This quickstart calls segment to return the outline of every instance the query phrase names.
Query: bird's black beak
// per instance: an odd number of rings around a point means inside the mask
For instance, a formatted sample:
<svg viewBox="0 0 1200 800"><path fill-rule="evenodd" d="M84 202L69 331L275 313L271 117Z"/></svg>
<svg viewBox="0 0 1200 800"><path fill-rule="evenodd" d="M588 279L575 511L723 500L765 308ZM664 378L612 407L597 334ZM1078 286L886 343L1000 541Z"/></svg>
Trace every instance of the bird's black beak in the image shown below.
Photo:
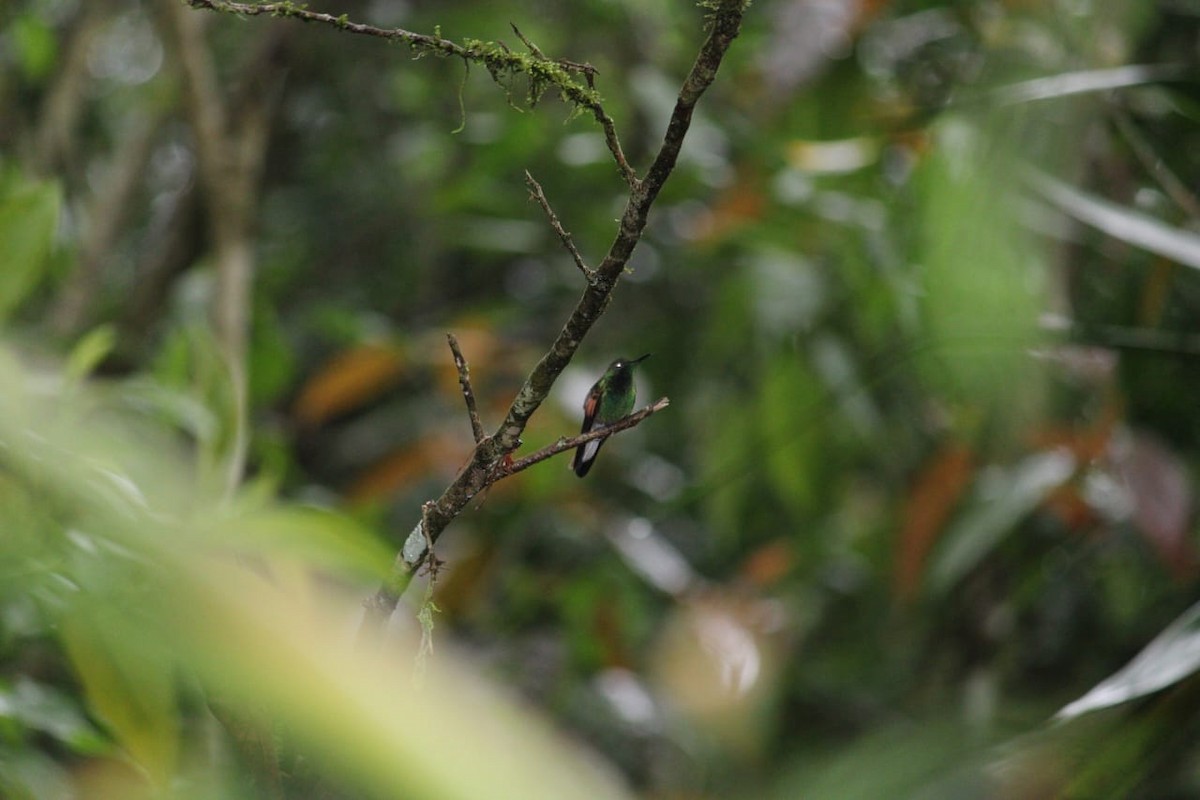
<svg viewBox="0 0 1200 800"><path fill-rule="evenodd" d="M651 356L650 352L632 360L628 363L632 364L630 365L640 363Z"/></svg>

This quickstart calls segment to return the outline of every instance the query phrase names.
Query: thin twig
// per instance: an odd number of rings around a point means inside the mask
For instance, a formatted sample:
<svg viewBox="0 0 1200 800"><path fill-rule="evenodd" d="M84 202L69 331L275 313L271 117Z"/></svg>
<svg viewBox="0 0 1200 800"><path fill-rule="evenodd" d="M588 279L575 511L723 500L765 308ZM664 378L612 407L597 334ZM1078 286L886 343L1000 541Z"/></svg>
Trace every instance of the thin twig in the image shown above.
<svg viewBox="0 0 1200 800"><path fill-rule="evenodd" d="M1117 129L1130 145L1132 151L1145 170L1157 181L1164 191L1178 207L1194 221L1200 220L1200 203L1196 196L1155 151L1145 136L1133 120L1131 114L1124 108L1115 104L1112 109L1113 117Z"/></svg>
<svg viewBox="0 0 1200 800"><path fill-rule="evenodd" d="M635 426L651 415L666 408L669 404L669 398L663 397L651 405L625 417L611 425L569 438L561 438L554 443L527 456L515 460L498 470L497 480L520 472L555 455L572 450L588 442L604 438Z"/></svg>
<svg viewBox="0 0 1200 800"><path fill-rule="evenodd" d="M574 243L571 234L565 230L549 203L540 184L534 179L527 169L525 175L531 198L536 200L546 214L551 226L566 248L589 284L594 283L596 278L596 272L589 268Z"/></svg>
<svg viewBox="0 0 1200 800"><path fill-rule="evenodd" d="M480 444L486 436L478 412L475 398L470 380L469 367L462 353L456 338L452 333L447 333L447 340L452 353L460 385L469 417L475 443Z"/></svg>
<svg viewBox="0 0 1200 800"><path fill-rule="evenodd" d="M539 58L545 59L546 57L543 52L522 33L518 28L515 23L510 22L510 27L516 35L533 55Z"/></svg>

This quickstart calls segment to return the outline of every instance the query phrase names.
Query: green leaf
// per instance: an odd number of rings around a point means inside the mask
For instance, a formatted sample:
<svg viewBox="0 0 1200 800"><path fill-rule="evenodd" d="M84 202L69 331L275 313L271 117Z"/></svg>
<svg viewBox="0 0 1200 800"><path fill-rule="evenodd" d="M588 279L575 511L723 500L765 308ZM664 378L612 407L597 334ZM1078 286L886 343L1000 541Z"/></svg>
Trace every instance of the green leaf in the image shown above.
<svg viewBox="0 0 1200 800"><path fill-rule="evenodd" d="M4 196L0 198L0 322L7 318L44 275L48 264L61 203L61 194L57 182L19 182Z"/></svg>
<svg viewBox="0 0 1200 800"><path fill-rule="evenodd" d="M978 766L981 741L962 725L935 719L919 725L896 725L864 735L849 746L816 760L805 761L768 796L778 798L804 798L808 800L856 800L860 798L951 798L987 796L985 780Z"/></svg>
<svg viewBox="0 0 1200 800"><path fill-rule="evenodd" d="M11 28L12 40L20 69L27 78L36 81L47 77L55 65L58 54L57 42L53 31L46 21L36 14L27 13L16 19Z"/></svg>
<svg viewBox="0 0 1200 800"><path fill-rule="evenodd" d="M1027 352L1039 336L1037 320L1042 304L1039 254L1017 219L1013 177L1017 163L1004 131L966 119L948 118L937 129L938 143L918 175L921 202L920 247L924 321L930 345L923 354L923 368L929 382L963 407L1007 418L1029 404L1032 364Z"/></svg>
<svg viewBox="0 0 1200 800"><path fill-rule="evenodd" d="M70 697L49 686L41 684L23 676L17 679L11 687L0 688L0 719L7 718L17 722L27 729L44 733L65 744L80 753L96 753L105 750L105 740L84 715Z"/></svg>
<svg viewBox="0 0 1200 800"><path fill-rule="evenodd" d="M229 520L219 520L213 533L241 551L266 557L281 556L318 566L326 570L373 579L381 579L387 575L394 553L365 528L349 517L334 512L313 507L283 506L272 509L252 512Z"/></svg>
<svg viewBox="0 0 1200 800"><path fill-rule="evenodd" d="M810 514L818 504L822 488L819 473L821 462L822 433L821 402L824 394L819 381L798 354L792 353L781 358L769 368L762 385L760 416L762 428L763 456L767 469L767 475L779 498L790 504L798 515Z"/></svg>
<svg viewBox="0 0 1200 800"><path fill-rule="evenodd" d="M114 349L117 339L116 329L111 325L101 325L84 335L71 350L65 366L66 378L70 381L79 381L89 376L95 369Z"/></svg>
<svg viewBox="0 0 1200 800"><path fill-rule="evenodd" d="M96 715L107 723L116 739L158 785L165 785L174 771L177 759L179 725L172 671L163 659L146 657L129 622L115 619L120 610L113 607L95 606L90 601L77 603L61 620L60 635L71 662L83 685L88 703Z"/></svg>

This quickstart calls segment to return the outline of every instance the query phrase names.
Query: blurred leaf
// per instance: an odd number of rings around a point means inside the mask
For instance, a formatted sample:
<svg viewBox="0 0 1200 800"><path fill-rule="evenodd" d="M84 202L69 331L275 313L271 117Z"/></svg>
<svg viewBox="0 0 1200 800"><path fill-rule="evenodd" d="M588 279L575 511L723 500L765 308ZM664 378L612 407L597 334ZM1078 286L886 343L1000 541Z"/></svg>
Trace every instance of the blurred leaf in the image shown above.
<svg viewBox="0 0 1200 800"><path fill-rule="evenodd" d="M58 222L61 194L58 184L51 181L37 182L11 182L5 194L0 197L0 251L4 259L0 267L0 321L7 317L25 298L43 276L47 267ZM0 182L0 189L6 188Z"/></svg>
<svg viewBox="0 0 1200 800"><path fill-rule="evenodd" d="M1162 221L1079 190L1043 173L1030 173L1029 179L1034 188L1052 203L1076 219L1112 237L1170 259L1180 264L1200 269L1200 235L1167 224Z"/></svg>
<svg viewBox="0 0 1200 800"><path fill-rule="evenodd" d="M11 749L0 743L0 795L11 800L76 800L79 796L73 781L63 767L43 753L29 748Z"/></svg>
<svg viewBox="0 0 1200 800"><path fill-rule="evenodd" d="M979 743L964 727L940 719L918 725L896 725L866 734L844 749L816 760L807 759L772 793L771 797L811 800L862 800L866 798L920 798L924 800L957 800L961 798L990 796L981 770L973 764L972 754Z"/></svg>
<svg viewBox="0 0 1200 800"><path fill-rule="evenodd" d="M71 381L79 381L89 376L96 368L112 351L116 344L118 334L112 325L101 325L85 334L71 349L65 367L66 378Z"/></svg>
<svg viewBox="0 0 1200 800"><path fill-rule="evenodd" d="M876 162L881 150L880 143L877 139L870 137L857 138L829 141L796 140L789 143L786 152L787 161L798 169L813 173L835 173L850 172L864 168Z"/></svg>
<svg viewBox="0 0 1200 800"><path fill-rule="evenodd" d="M783 664L783 652L771 634L773 611L770 602L728 592L715 591L681 601L657 635L652 654L652 669L657 690L691 727L720 743L721 747L734 755L755 757L768 742L770 716L765 712L777 690Z"/></svg>
<svg viewBox="0 0 1200 800"><path fill-rule="evenodd" d="M70 748L77 753L98 753L109 749L107 742L88 720L70 697L50 686L38 683L23 676L17 678L12 685L0 688L0 719L14 720L27 729L47 734Z"/></svg>
<svg viewBox="0 0 1200 800"><path fill-rule="evenodd" d="M967 508L943 535L944 545L936 555L930 573L929 585L937 595L944 594L987 556L1017 524L1036 508L1056 489L1071 477L1076 467L1076 459L1063 450L1029 456L1011 468L994 467L981 473Z"/></svg>
<svg viewBox="0 0 1200 800"><path fill-rule="evenodd" d="M725 188L709 208L697 214L689 223L684 235L688 238L704 245L713 245L760 219L766 207L766 197L760 180L755 176L738 175L738 179Z"/></svg>
<svg viewBox="0 0 1200 800"><path fill-rule="evenodd" d="M617 798L627 796L617 781L574 753L545 725L440 653L429 656L427 673L419 689L413 681L414 640L395 648L392 634L377 647L355 648L347 638L347 622L359 611L326 589L330 582L313 582L298 593L295 583L271 580L233 558L209 536L187 535L239 524L215 503L188 509L186 527L177 523L178 505L153 505L165 492L149 483L188 484L188 471L130 428L108 430L113 420L101 414L91 418L86 432L55 429L54 417L0 413L0 442L26 441L26 448L0 447L0 464L17 476L36 475L38 485L78 518L110 535L110 542L76 532L82 555L63 566L75 602L49 609L94 713L108 724L117 740L161 787L174 776L179 739L173 683L182 670L228 702L254 709L266 707L313 760L372 796L474 800L477 796ZM332 515L286 510L249 515L245 529L271 561L333 558L333 563L309 563L349 579L357 567L373 568L379 550ZM113 503L113 488L97 478L96 463L155 464L144 485L131 487L143 500ZM29 389L18 364L0 355L7 408ZM97 407L85 388L68 402Z"/></svg>
<svg viewBox="0 0 1200 800"><path fill-rule="evenodd" d="M185 429L196 436L196 453L200 486L207 491L224 492L229 485L231 470L240 469L242 438L245 433L245 409L239 399L229 360L211 328L198 323L192 323L172 331L154 361L154 375L163 386L151 388L143 394L163 403L159 410L176 414L179 422L194 426ZM177 393L162 392L164 387Z"/></svg>
<svg viewBox="0 0 1200 800"><path fill-rule="evenodd" d="M987 126L953 116L942 121L937 130L937 143L918 169L921 209L919 258L923 267L924 311L930 346L923 368L930 382L955 400L1009 422L1017 420L1014 411L1030 407L1032 364L1026 352L1039 338L1037 319L1042 303L1038 253L1029 244L1029 233L1016 222L1012 188L1016 158L1005 135L1007 126Z"/></svg>
<svg viewBox="0 0 1200 800"><path fill-rule="evenodd" d="M417 441L409 442L387 454L358 475L345 490L345 495L349 502L356 504L378 500L417 483L427 477L435 470L441 470L443 474L451 476L469 455L470 451L464 445L469 439L442 432L433 432ZM489 491L507 491L502 484Z"/></svg>
<svg viewBox="0 0 1200 800"><path fill-rule="evenodd" d="M794 545L789 539L779 538L762 545L749 554L739 568L739 575L752 585L761 588L767 588L777 583L791 572L797 561Z"/></svg>
<svg viewBox="0 0 1200 800"><path fill-rule="evenodd" d="M241 552L269 558L280 557L313 565L334 573L366 579L383 579L394 557L394 551L354 520L341 514L316 508L295 506L280 506L272 509L237 515L231 519L218 521L213 530L214 542L222 542Z"/></svg>
<svg viewBox="0 0 1200 800"><path fill-rule="evenodd" d="M820 415L820 404L824 394L820 381L797 353L787 353L773 362L764 377L760 398L760 427L761 455L767 467L767 476L781 499L790 504L797 514L811 513L818 502L822 488L820 479L823 424Z"/></svg>
<svg viewBox="0 0 1200 800"><path fill-rule="evenodd" d="M28 12L17 17L10 29L20 68L26 78L32 81L39 81L48 76L55 65L58 54L57 40L51 27L39 14Z"/></svg>
<svg viewBox="0 0 1200 800"><path fill-rule="evenodd" d="M1021 82L993 90L990 100L1000 104L1012 104L1060 98L1078 94L1108 91L1178 78L1186 74L1187 67L1183 65L1148 64L1144 65L1126 65L1110 68L1067 72Z"/></svg>
<svg viewBox="0 0 1200 800"><path fill-rule="evenodd" d="M975 470L974 455L970 449L958 443L950 443L932 457L918 475L905 503L902 526L898 536L894 578L895 595L898 600L904 601L913 598L919 586L928 554L970 482Z"/></svg>
<svg viewBox="0 0 1200 800"><path fill-rule="evenodd" d="M1055 716L1059 719L1069 719L1088 712L1109 707L1156 692L1188 677L1200 669L1200 602L1191 607L1166 628L1123 668L1097 685L1083 696L1063 707Z"/></svg>
<svg viewBox="0 0 1200 800"><path fill-rule="evenodd" d="M1146 433L1136 433L1118 457L1118 464L1122 480L1133 499L1133 523L1149 542L1160 559L1176 576L1183 577L1195 572L1196 556L1192 540L1192 525L1193 496L1190 478L1185 464L1167 444Z"/></svg>
<svg viewBox="0 0 1200 800"><path fill-rule="evenodd" d="M252 406L256 407L273 403L292 381L296 370L296 356L291 345L285 336L285 330L275 309L270 304L260 303L255 309L249 353L248 371L250 399Z"/></svg>
<svg viewBox="0 0 1200 800"><path fill-rule="evenodd" d="M397 347L367 344L342 352L329 361L302 386L293 408L296 418L303 424L318 425L341 413L363 406L396 382L402 374L405 366L402 352Z"/></svg>
<svg viewBox="0 0 1200 800"><path fill-rule="evenodd" d="M60 621L60 636L86 692L88 702L95 714L109 726L117 740L158 786L167 786L176 767L179 744L179 722L175 696L173 671L163 661L145 657L141 647L131 646L124 623L114 625L110 615L119 612L92 598L87 602L74 603Z"/></svg>

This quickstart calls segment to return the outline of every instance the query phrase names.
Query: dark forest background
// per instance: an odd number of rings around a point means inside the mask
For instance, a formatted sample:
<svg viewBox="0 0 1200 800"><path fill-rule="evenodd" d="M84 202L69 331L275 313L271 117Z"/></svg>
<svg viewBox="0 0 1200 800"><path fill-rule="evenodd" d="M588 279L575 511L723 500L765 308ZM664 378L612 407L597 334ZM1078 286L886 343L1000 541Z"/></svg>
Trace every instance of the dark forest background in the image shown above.
<svg viewBox="0 0 1200 800"><path fill-rule="evenodd" d="M585 281L528 191L528 169L587 260L601 260L628 194L594 118L525 80L324 25L203 11L169 0L15 0L0 7L0 795L17 798L123 797L1180 798L1200 796L1200 623L1195 478L1200 455L1200 87L1200 5L1186 0L909 1L754 0L609 307L524 433L525 452L578 432L585 392L612 359L654 353L639 369L640 405L669 395L670 407L610 441L584 481L559 456L497 484L453 522L435 548L445 566L407 589L385 647L355 644L356 619L417 521L468 460L473 440L445 333L461 342L485 428L492 430L580 297ZM704 33L706 11L685 0L326 1L308 7L379 27L495 42L589 65L633 168L646 170Z"/></svg>

